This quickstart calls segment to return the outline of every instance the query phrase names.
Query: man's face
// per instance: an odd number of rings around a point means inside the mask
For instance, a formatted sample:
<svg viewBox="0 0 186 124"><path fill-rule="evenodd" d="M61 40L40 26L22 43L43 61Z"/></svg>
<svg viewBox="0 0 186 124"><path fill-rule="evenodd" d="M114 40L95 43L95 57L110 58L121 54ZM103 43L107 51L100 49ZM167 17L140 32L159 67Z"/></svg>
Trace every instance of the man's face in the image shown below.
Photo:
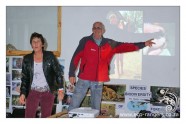
<svg viewBox="0 0 186 124"><path fill-rule="evenodd" d="M99 23L95 23L92 29L93 34L95 39L100 39L102 37L103 33L103 29L101 24Z"/></svg>
<svg viewBox="0 0 186 124"><path fill-rule="evenodd" d="M35 52L42 51L42 46L43 48L42 42L40 38L35 37L35 38L32 39L32 44L31 44L34 51Z"/></svg>

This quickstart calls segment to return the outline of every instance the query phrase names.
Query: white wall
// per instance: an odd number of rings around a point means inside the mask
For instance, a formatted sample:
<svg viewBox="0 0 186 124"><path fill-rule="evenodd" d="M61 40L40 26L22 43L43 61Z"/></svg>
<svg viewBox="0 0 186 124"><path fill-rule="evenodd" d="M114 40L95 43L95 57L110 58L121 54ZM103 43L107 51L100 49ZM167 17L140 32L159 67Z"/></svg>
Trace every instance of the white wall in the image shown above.
<svg viewBox="0 0 186 124"><path fill-rule="evenodd" d="M6 44L10 44L9 43L13 45L19 50L32 50L31 46L30 45L30 37L33 32L37 32L42 34L48 44L48 48L46 49L54 51L57 49L57 7L52 7L48 6L44 7L38 6L9 6L5 9L7 10L6 15L7 20L6 31Z"/></svg>

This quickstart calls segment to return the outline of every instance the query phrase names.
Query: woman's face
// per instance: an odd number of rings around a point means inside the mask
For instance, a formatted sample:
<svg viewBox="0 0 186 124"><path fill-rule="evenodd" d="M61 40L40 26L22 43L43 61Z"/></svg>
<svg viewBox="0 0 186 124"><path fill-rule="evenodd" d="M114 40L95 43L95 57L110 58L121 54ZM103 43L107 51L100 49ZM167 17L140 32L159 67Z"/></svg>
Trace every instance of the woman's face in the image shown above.
<svg viewBox="0 0 186 124"><path fill-rule="evenodd" d="M32 39L32 44L31 44L34 51L34 52L38 52L42 51L43 44L42 43L41 39L36 37Z"/></svg>

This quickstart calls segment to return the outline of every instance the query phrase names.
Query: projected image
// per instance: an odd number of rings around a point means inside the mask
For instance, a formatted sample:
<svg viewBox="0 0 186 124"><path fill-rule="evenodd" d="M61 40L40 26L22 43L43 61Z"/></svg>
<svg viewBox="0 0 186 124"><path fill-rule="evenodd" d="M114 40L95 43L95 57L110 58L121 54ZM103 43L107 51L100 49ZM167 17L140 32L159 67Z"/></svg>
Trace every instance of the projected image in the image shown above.
<svg viewBox="0 0 186 124"><path fill-rule="evenodd" d="M157 43L155 44L151 47L152 48L147 47L143 49L143 54L146 55L151 55L168 56L174 56L175 46L175 25L172 23L144 23L144 32L146 36L151 36L149 37L154 38L153 42Z"/></svg>
<svg viewBox="0 0 186 124"><path fill-rule="evenodd" d="M143 12L141 11L110 11L110 13L109 11L107 15L107 19L109 23L109 24L117 29L122 31L126 33L127 32L138 33L142 33L143 25Z"/></svg>
<svg viewBox="0 0 186 124"><path fill-rule="evenodd" d="M106 26L106 30L107 28L105 35L109 37L114 40L121 42L136 42L139 40L138 36L135 35L140 34L143 32L143 11L108 11L106 18L107 21ZM140 51L136 52L120 54L116 54L113 58L110 67L110 78L113 79L130 79L141 80L141 73L142 63L141 55L142 57L141 51L139 52Z"/></svg>
<svg viewBox="0 0 186 124"><path fill-rule="evenodd" d="M130 53L127 53L115 55L111 63L110 72L110 78L113 79L130 79L141 80L142 70L142 52L141 50L139 51L134 52Z"/></svg>

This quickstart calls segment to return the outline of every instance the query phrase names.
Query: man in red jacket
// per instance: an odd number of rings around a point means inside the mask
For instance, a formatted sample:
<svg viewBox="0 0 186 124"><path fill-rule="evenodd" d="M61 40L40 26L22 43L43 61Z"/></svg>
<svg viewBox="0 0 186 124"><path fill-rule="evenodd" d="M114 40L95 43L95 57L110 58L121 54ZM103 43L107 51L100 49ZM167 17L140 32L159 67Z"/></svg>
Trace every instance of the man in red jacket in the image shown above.
<svg viewBox="0 0 186 124"><path fill-rule="evenodd" d="M79 107L82 101L85 96L88 89L89 87L91 90L91 105L92 109L95 109L100 110L100 106L102 94L103 83L109 81L109 66L112 58L114 54L118 53L122 53L136 51L145 47L145 46L149 46L150 47L155 43L150 40L154 40L152 39L148 40L145 42L132 43L128 43L118 42L111 39L106 38L102 37L105 32L105 27L103 23L101 22L96 22L93 24L92 31L93 32L90 36L84 37L80 40L79 44L71 60L69 72L69 81L73 84L76 82L75 73L78 66L79 62L81 62L80 64L78 78L73 96L72 95L72 100L69 107L69 110L71 110Z"/></svg>

